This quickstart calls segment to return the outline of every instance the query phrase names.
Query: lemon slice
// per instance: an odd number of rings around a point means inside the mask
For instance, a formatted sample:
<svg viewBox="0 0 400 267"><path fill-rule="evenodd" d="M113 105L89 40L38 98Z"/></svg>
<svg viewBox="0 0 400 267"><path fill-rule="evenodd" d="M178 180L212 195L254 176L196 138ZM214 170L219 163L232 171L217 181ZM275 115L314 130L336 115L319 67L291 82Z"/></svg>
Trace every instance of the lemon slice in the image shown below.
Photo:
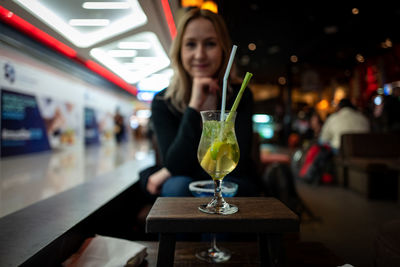
<svg viewBox="0 0 400 267"><path fill-rule="evenodd" d="M212 144L210 151L211 158L214 160L216 160L220 158L224 155L228 154L230 150L230 145L224 142L220 141L217 141Z"/></svg>

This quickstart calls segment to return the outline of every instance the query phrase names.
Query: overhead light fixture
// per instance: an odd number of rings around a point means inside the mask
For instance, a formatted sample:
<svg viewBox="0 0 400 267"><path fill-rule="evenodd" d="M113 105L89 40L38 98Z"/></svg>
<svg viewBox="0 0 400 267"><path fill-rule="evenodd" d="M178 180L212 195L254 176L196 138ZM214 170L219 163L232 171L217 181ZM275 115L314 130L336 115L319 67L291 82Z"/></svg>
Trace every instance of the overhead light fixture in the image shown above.
<svg viewBox="0 0 400 267"><path fill-rule="evenodd" d="M119 42L118 44L118 48L123 49L150 49L151 47L151 43L147 42Z"/></svg>
<svg viewBox="0 0 400 267"><path fill-rule="evenodd" d="M123 42L136 42L151 43L150 48L143 53L141 50L116 50L120 42L111 43L101 47L96 47L90 51L91 56L118 75L127 82L131 84L134 84L154 73L158 72L163 69L169 66L170 62L168 57L156 35L152 32L143 32L126 38L120 41ZM128 58L113 57L113 53L125 53L122 51L136 51L138 55L132 56L132 60L128 62ZM110 52L111 51L119 51L117 52Z"/></svg>
<svg viewBox="0 0 400 267"><path fill-rule="evenodd" d="M105 26L109 25L110 21L107 19L70 19L69 21L69 25L74 26Z"/></svg>
<svg viewBox="0 0 400 267"><path fill-rule="evenodd" d="M120 57L124 58L129 57L127 58L134 57L139 53L135 50L110 50L106 52L108 53L107 54L112 57Z"/></svg>
<svg viewBox="0 0 400 267"><path fill-rule="evenodd" d="M353 8L352 11L353 16L354 15L358 15L359 13L359 9L357 8Z"/></svg>
<svg viewBox="0 0 400 267"><path fill-rule="evenodd" d="M128 2L84 2L81 6L85 9L127 9L131 7L130 3Z"/></svg>
<svg viewBox="0 0 400 267"><path fill-rule="evenodd" d="M256 44L252 43L249 43L248 45L248 49L252 51L255 51L256 49Z"/></svg>
<svg viewBox="0 0 400 267"><path fill-rule="evenodd" d="M168 87L172 76L173 75L173 71L171 68L167 68L169 69L164 70L160 73L150 75L150 76L143 79L137 84L139 91L157 92Z"/></svg>
<svg viewBox="0 0 400 267"><path fill-rule="evenodd" d="M81 17L88 19L92 18L96 19L101 11L91 12L83 9L74 14L74 18L69 18L64 15L65 11L70 4L70 1L58 1L57 5L50 5L51 0L34 1L32 0L13 0L18 4L37 17L43 22L62 35L78 47L88 47L117 35L141 26L147 23L147 16L146 16L137 0L127 0L131 8L120 11L116 10L112 12L121 12L115 14L114 19L110 17L108 25L101 27L95 27L91 28L85 27L76 27L69 25L69 20ZM100 13L104 18L108 13Z"/></svg>

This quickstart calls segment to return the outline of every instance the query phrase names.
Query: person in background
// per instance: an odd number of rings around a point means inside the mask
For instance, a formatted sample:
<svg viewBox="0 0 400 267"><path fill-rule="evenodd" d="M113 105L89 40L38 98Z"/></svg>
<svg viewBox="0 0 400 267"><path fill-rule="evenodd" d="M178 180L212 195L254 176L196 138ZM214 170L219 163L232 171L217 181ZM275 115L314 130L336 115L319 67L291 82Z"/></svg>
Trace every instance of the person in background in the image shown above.
<svg viewBox="0 0 400 267"><path fill-rule="evenodd" d="M225 23L220 16L207 10L191 9L183 15L178 26L177 35L173 42L171 49L171 57L174 75L169 87L157 94L152 103L152 121L162 164L161 169L150 175L145 186L146 190L152 195L171 196L191 196L188 186L193 180L211 180L210 176L201 168L197 158L197 150L202 131L200 111L209 110L219 110L221 105L222 83L225 70L229 59L231 48L231 43ZM252 133L253 96L250 90L246 89L242 97L237 113L235 129L240 149L240 160L234 171L224 178L239 184L237 196L251 196L258 192L254 183L254 168L251 161ZM227 92L226 109L230 109L240 88L240 83L233 76L231 71Z"/></svg>
<svg viewBox="0 0 400 267"><path fill-rule="evenodd" d="M323 122L323 121L319 114L314 110L313 109L310 113L310 117L309 122L310 120L310 126L311 132L310 134L312 139L318 138L318 137L320 134L322 128Z"/></svg>
<svg viewBox="0 0 400 267"><path fill-rule="evenodd" d="M123 117L120 113L119 108L118 108L114 116L114 132L116 140L116 141L118 144L122 142L125 134L124 118Z"/></svg>
<svg viewBox="0 0 400 267"><path fill-rule="evenodd" d="M370 131L370 125L368 119L360 112L355 108L349 99L345 98L339 101L338 107L336 112L328 117L322 127L319 139L320 144L327 144L332 148L334 153L337 153L340 147L341 134L350 133L362 133Z"/></svg>

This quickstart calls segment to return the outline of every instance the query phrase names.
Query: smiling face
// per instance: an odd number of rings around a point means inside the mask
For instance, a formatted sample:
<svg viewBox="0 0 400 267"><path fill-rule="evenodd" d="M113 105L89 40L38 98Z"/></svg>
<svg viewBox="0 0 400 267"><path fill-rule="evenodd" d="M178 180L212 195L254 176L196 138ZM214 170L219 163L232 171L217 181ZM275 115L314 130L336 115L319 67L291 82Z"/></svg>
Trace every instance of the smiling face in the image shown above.
<svg viewBox="0 0 400 267"><path fill-rule="evenodd" d="M181 55L182 62L184 69L188 72L191 77L214 77L221 66L222 58L222 49L217 34L213 25L208 19L202 18L197 18L189 22L184 32L182 40Z"/></svg>

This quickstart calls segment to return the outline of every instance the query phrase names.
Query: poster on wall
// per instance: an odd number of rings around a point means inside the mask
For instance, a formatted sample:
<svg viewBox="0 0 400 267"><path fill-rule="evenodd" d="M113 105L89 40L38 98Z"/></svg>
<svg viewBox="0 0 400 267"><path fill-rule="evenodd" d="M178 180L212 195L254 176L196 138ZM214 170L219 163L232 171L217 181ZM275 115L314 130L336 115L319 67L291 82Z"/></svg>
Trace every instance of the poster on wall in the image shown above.
<svg viewBox="0 0 400 267"><path fill-rule="evenodd" d="M97 112L99 116L99 125L100 139L102 144L106 144L112 142L113 142L114 134L114 126L113 115L110 111L104 110L97 110Z"/></svg>
<svg viewBox="0 0 400 267"><path fill-rule="evenodd" d="M53 149L61 149L67 147L75 146L79 137L80 122L78 108L72 103L48 97L29 94L12 91L2 88L1 93L1 157L44 151Z"/></svg>
<svg viewBox="0 0 400 267"><path fill-rule="evenodd" d="M114 143L114 131L115 127L114 124L113 115L111 112L99 109L89 107L85 107L85 144L88 145Z"/></svg>
<svg viewBox="0 0 400 267"><path fill-rule="evenodd" d="M96 116L95 109L86 107L84 111L85 123L85 145L93 145L100 144L100 140L99 129Z"/></svg>
<svg viewBox="0 0 400 267"><path fill-rule="evenodd" d="M51 149L47 136L45 123L41 116L38 104L36 98L32 95L14 92L1 88L1 157L16 155L49 150Z"/></svg>
<svg viewBox="0 0 400 267"><path fill-rule="evenodd" d="M61 149L67 147L71 147L77 144L80 133L80 122L79 111L76 105L71 102L49 97L39 96L38 99L40 112L43 120L46 126L46 134L52 149Z"/></svg>

